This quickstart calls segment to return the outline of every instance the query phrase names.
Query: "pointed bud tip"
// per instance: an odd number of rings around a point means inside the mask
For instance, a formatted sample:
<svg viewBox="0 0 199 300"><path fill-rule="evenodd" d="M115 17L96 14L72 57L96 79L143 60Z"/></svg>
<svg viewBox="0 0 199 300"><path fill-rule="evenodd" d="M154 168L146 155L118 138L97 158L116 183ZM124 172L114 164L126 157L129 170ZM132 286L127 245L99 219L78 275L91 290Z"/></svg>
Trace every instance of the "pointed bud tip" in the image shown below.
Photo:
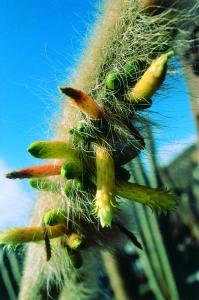
<svg viewBox="0 0 199 300"><path fill-rule="evenodd" d="M167 53L167 57L170 58L171 56L175 56L173 55L175 54L173 50L172 50Z"/></svg>
<svg viewBox="0 0 199 300"><path fill-rule="evenodd" d="M78 90L70 87L60 87L60 91L67 96L68 96L74 99L75 100L79 100L81 97L81 91Z"/></svg>
<svg viewBox="0 0 199 300"><path fill-rule="evenodd" d="M38 148L38 142L35 142L31 144L30 145L27 149L27 150L32 156L36 156L37 158Z"/></svg>
<svg viewBox="0 0 199 300"><path fill-rule="evenodd" d="M33 157L39 158L43 158L44 155L45 157L46 147L46 142L40 141L36 141L31 144L30 145L27 150Z"/></svg>
<svg viewBox="0 0 199 300"><path fill-rule="evenodd" d="M17 177L17 172L14 171L6 174L5 173L5 177L9 179L16 179Z"/></svg>

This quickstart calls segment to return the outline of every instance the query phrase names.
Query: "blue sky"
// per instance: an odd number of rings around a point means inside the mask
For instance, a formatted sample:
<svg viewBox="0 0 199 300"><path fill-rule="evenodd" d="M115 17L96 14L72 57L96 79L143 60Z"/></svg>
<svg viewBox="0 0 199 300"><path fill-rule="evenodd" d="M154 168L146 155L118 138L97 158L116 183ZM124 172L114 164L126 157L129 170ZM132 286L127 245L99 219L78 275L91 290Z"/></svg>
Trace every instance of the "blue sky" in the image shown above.
<svg viewBox="0 0 199 300"><path fill-rule="evenodd" d="M0 156L6 157L6 160L13 166L19 167L27 162L27 158L30 159L26 151L27 146L35 139L42 139L47 133L48 121L53 110L57 109L56 105L54 101L58 95L57 88L70 71L79 56L87 28L94 18L96 3L92 0L86 0L82 1L74 0L61 0L57 1L51 0L35 0L28 1L2 0L0 14L0 34L1 38L0 51L0 100L1 98L0 115L1 145Z"/></svg>
<svg viewBox="0 0 199 300"><path fill-rule="evenodd" d="M59 106L56 102L58 95L57 87L66 80L81 54L87 32L95 18L97 4L101 1L87 0L41 0L1 0L0 21L0 34L1 38L0 49L0 133L1 137L0 150L0 168L4 171L8 169L16 169L37 163L26 151L28 145L35 140L45 139L50 136L49 127L49 120ZM158 125L154 130L160 155L161 161L165 160L175 152L193 140L195 132L187 94L183 78L176 74L165 81L169 88L162 91L160 95L155 97L153 107L145 114L156 121ZM11 186L7 179L1 179L2 186L7 185L7 191L13 189L14 193L11 197L8 193L6 198L13 198L17 191L23 195L24 204L29 192L27 183L14 183L15 187ZM3 194L4 200L7 195Z"/></svg>

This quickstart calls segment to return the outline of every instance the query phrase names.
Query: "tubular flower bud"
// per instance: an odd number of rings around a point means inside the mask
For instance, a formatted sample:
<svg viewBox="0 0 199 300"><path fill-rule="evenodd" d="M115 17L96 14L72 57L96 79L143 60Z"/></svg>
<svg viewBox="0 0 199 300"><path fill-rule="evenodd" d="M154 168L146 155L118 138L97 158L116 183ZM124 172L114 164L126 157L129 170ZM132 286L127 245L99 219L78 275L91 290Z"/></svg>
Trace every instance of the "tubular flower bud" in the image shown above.
<svg viewBox="0 0 199 300"><path fill-rule="evenodd" d="M131 90L129 94L129 97L132 102L136 104L143 104L148 103L149 100L160 87L163 82L164 81L167 69L168 59L170 56L174 55L174 51L171 51L166 54L163 54L152 62L152 63L142 76L140 79Z"/></svg>
<svg viewBox="0 0 199 300"><path fill-rule="evenodd" d="M60 88L61 92L73 99L74 102L79 109L81 111L90 117L94 119L100 119L103 117L103 113L102 111L94 100L93 100L91 96L90 96L84 92L70 87L66 87L64 88Z"/></svg>
<svg viewBox="0 0 199 300"><path fill-rule="evenodd" d="M65 244L71 249L75 250L79 249L82 244L84 240L83 241L83 236L81 236L81 235L74 232L72 233L71 234L64 237L65 241Z"/></svg>
<svg viewBox="0 0 199 300"><path fill-rule="evenodd" d="M29 183L31 187L40 191L46 191L55 193L59 193L61 192L61 188L59 184L55 182L45 178L33 178L31 179L30 179Z"/></svg>
<svg viewBox="0 0 199 300"><path fill-rule="evenodd" d="M40 191L46 191L59 194L61 193L63 188L63 184L58 183L50 180L46 178L33 178L31 179L30 179L29 183L31 187ZM74 194L74 191L83 189L83 185L80 180L76 179L70 179L72 180L67 180L65 183L64 190L65 194L69 197Z"/></svg>
<svg viewBox="0 0 199 300"><path fill-rule="evenodd" d="M31 242L35 242L43 240L45 240L45 234L42 227L40 226L35 226L33 227L25 227L13 228L7 231L0 234L0 244L9 244L14 245ZM48 231L48 237L51 239L56 238L62 236L67 233L67 229L65 225L63 224L58 224L60 225L50 226L46 226L46 227Z"/></svg>
<svg viewBox="0 0 199 300"><path fill-rule="evenodd" d="M51 210L45 213L43 219L44 224L46 225L53 226L58 224L62 224L66 223L66 211L61 209L51 209Z"/></svg>
<svg viewBox="0 0 199 300"><path fill-rule="evenodd" d="M157 188L151 188L144 186L128 182L117 182L116 191L118 196L144 204L148 206L153 209L155 209L159 212L163 212L175 210L178 204L178 197L172 194L167 191L161 190Z"/></svg>
<svg viewBox="0 0 199 300"><path fill-rule="evenodd" d="M53 158L67 159L77 155L76 151L73 149L71 145L65 142L61 141L36 141L29 146L28 151L32 156L43 159L48 159L50 158L55 159Z"/></svg>
<svg viewBox="0 0 199 300"><path fill-rule="evenodd" d="M95 201L95 211L100 221L102 227L110 227L113 216L113 211L116 206L115 191L115 168L113 159L105 147L97 146L96 151L96 159L97 189Z"/></svg>
<svg viewBox="0 0 199 300"><path fill-rule="evenodd" d="M114 72L111 72L107 75L106 80L106 87L109 89L114 91L119 89L121 85L120 79L121 81L119 74L118 74Z"/></svg>
<svg viewBox="0 0 199 300"><path fill-rule="evenodd" d="M69 179L77 178L81 178L83 173L83 165L81 160L76 156L71 156L69 159L69 156L67 160L61 169L61 174L64 178Z"/></svg>
<svg viewBox="0 0 199 300"><path fill-rule="evenodd" d="M58 163L60 164L52 164L37 166L33 166L25 168L6 174L6 177L10 179L14 179L18 178L21 179L25 178L42 177L49 176L58 175L60 174L61 168L63 165L63 163Z"/></svg>

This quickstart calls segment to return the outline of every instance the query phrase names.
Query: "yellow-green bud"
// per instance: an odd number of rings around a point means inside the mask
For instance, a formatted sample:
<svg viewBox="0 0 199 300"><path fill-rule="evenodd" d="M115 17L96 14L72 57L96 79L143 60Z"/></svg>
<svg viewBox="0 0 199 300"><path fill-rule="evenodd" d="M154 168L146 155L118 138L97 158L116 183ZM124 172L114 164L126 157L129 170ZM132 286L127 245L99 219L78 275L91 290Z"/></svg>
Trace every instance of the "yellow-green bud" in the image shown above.
<svg viewBox="0 0 199 300"><path fill-rule="evenodd" d="M113 159L105 147L97 146L96 151L96 157L97 189L95 201L95 212L100 221L102 227L110 227L113 216L113 212L116 205L115 194L115 168Z"/></svg>
<svg viewBox="0 0 199 300"><path fill-rule="evenodd" d="M7 244L14 245L31 242L35 242L40 241L45 239L45 235L42 227L40 226L34 226L30 227L22 227L9 229L8 231L1 233L0 234L0 244ZM57 224L59 225L51 226L46 226L46 227L48 231L48 236L50 239L62 236L67 233L67 229L65 225L63 224Z"/></svg>
<svg viewBox="0 0 199 300"><path fill-rule="evenodd" d="M122 181L117 183L116 188L116 192L118 196L144 204L148 206L153 209L155 209L159 212L163 212L175 210L177 206L179 201L178 197L172 194L167 191L161 190L157 188L151 188L144 186L128 182L122 182Z"/></svg>
<svg viewBox="0 0 199 300"><path fill-rule="evenodd" d="M56 193L60 193L60 185L57 183L46 178L33 178L29 180L29 183L32 188L42 191L46 191Z"/></svg>
<svg viewBox="0 0 199 300"><path fill-rule="evenodd" d="M61 169L61 175L66 179L80 178L82 177L83 169L83 165L81 161L78 157L77 157L74 156L69 159L67 159L66 163L64 165Z"/></svg>
<svg viewBox="0 0 199 300"><path fill-rule="evenodd" d="M75 153L75 151L70 144L67 143L62 141L36 141L29 146L28 151L32 156L43 159L54 158L64 158L66 159Z"/></svg>
<svg viewBox="0 0 199 300"><path fill-rule="evenodd" d="M52 226L58 224L62 224L66 223L66 213L68 213L64 210L60 209L51 209L51 210L45 213L43 219L44 224Z"/></svg>

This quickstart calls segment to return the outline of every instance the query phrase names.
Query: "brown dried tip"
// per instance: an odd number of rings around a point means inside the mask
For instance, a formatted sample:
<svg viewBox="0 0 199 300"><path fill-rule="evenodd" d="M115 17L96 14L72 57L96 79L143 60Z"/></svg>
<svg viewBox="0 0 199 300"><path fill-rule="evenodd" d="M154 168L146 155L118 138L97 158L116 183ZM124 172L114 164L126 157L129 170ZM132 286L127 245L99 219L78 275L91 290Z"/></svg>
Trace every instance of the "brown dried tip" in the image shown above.
<svg viewBox="0 0 199 300"><path fill-rule="evenodd" d="M63 165L63 163L59 163L57 164L51 164L38 166L34 166L26 168L21 169L17 171L14 171L10 173L6 174L6 177L10 179L21 179L25 178L42 177L58 175L60 174L60 171Z"/></svg>
<svg viewBox="0 0 199 300"><path fill-rule="evenodd" d="M69 87L66 87L62 88L61 86L60 90L62 93L68 96L73 99L73 100L79 109L81 111L90 117L94 119L100 119L103 117L103 113L102 111L92 97L82 91Z"/></svg>

